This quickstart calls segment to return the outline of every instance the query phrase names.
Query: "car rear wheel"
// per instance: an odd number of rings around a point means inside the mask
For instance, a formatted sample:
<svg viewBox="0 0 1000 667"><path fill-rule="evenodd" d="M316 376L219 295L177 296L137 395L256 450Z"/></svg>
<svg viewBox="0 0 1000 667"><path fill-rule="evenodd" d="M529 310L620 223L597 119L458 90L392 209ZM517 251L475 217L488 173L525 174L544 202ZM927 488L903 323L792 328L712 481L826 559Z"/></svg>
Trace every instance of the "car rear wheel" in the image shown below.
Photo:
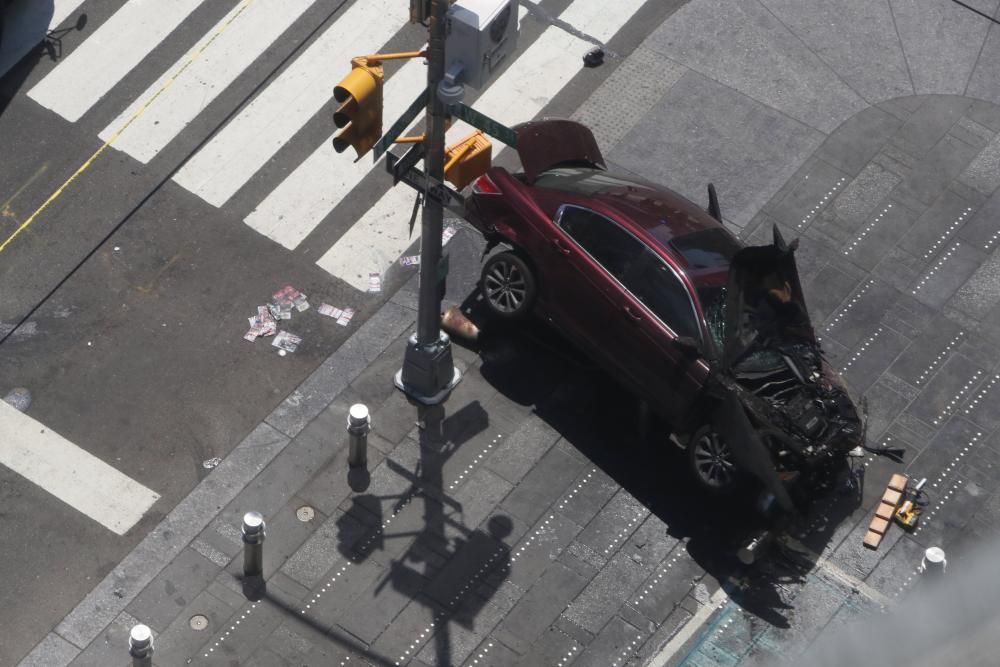
<svg viewBox="0 0 1000 667"><path fill-rule="evenodd" d="M732 491L736 488L739 478L739 471L733 458L732 451L726 442L708 426L698 430L691 439L687 449L691 465L696 478L701 485L713 493L724 494Z"/></svg>
<svg viewBox="0 0 1000 667"><path fill-rule="evenodd" d="M514 251L506 251L495 254L488 259L482 270L480 287L490 311L498 317L508 320L520 319L527 315L531 308L536 295L536 283L534 273L526 261Z"/></svg>

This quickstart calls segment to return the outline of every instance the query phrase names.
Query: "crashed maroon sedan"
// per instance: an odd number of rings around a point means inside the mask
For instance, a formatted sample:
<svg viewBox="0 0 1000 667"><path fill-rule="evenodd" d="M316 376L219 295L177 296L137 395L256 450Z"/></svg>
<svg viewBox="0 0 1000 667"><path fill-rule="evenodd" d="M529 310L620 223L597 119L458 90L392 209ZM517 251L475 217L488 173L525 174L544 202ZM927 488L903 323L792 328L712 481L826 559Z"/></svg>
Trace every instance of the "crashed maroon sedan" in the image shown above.
<svg viewBox="0 0 1000 667"><path fill-rule="evenodd" d="M799 505L804 480L824 464L840 458L863 442L862 420L838 373L827 363L809 320L794 257L797 241L786 243L775 228L773 244L747 248L721 224L718 202L710 184L708 212L674 192L632 177L609 173L590 129L569 120L543 120L516 127L522 172L493 167L473 184L465 215L499 251L491 253L483 266L480 287L488 308L500 319L516 320L534 312L553 325L667 421L674 441L686 447L696 479L710 490L724 493L754 478L764 489L767 500L788 511Z"/></svg>

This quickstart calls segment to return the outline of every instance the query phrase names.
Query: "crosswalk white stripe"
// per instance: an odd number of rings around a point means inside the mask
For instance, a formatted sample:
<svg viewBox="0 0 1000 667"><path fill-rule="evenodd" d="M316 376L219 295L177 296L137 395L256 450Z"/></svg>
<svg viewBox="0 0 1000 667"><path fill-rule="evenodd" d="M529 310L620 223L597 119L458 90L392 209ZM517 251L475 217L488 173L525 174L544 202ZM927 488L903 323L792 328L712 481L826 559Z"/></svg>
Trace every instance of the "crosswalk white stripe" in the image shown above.
<svg viewBox="0 0 1000 667"><path fill-rule="evenodd" d="M160 496L48 428L0 400L0 463L29 480L57 498L119 535L123 535L139 521Z"/></svg>
<svg viewBox="0 0 1000 667"><path fill-rule="evenodd" d="M53 14L49 26L50 30L56 28L74 12L85 0L55 0L53 8Z"/></svg>
<svg viewBox="0 0 1000 667"><path fill-rule="evenodd" d="M294 249L372 169L372 162L368 154L354 163L354 151L338 154L332 149L332 135L325 141L249 214L245 220L247 225L289 249ZM411 60L387 81L384 91L384 119L392 119L401 114L426 87L426 67L421 60Z"/></svg>
<svg viewBox="0 0 1000 667"><path fill-rule="evenodd" d="M253 0L248 4L240 3L205 34L213 36L211 45L205 49L206 37L175 63L99 134L102 140L109 140L159 91L156 103L135 119L114 141L114 147L145 163L150 160L165 147L295 21L313 4L314 0Z"/></svg>
<svg viewBox="0 0 1000 667"><path fill-rule="evenodd" d="M289 249L294 249L315 227L319 225L372 169L372 162L367 156L353 163L353 152L338 154L331 148L332 135L284 180L245 220L249 226ZM386 82L384 89L383 123L386 128L400 115L426 86L427 71L423 59L410 61ZM519 9L519 22L527 15L527 9L523 5ZM410 134L413 126L421 120L420 116L403 134Z"/></svg>
<svg viewBox="0 0 1000 667"><path fill-rule="evenodd" d="M351 57L375 52L408 21L408 6L399 0L356 0L307 50L186 164L173 178L176 182L215 206L224 204L311 118L331 100L333 87L339 81Z"/></svg>
<svg viewBox="0 0 1000 667"><path fill-rule="evenodd" d="M582 56L592 45L556 26L551 26L476 100L475 108L501 122L512 124L532 119L582 67ZM317 262L320 267L359 290L367 289L368 272L383 272L419 235L417 225L411 238L407 233L413 193L410 189L398 186L390 190L345 233ZM591 35L603 42L609 40L643 4L646 0L616 0L613 11L609 11L606 0L575 0L558 18L581 32ZM469 129L456 122L449 132L459 137Z"/></svg>
<svg viewBox="0 0 1000 667"><path fill-rule="evenodd" d="M104 23L53 70L29 91L28 96L70 121L76 121L86 112L146 56L200 4L203 0L130 0Z"/></svg>

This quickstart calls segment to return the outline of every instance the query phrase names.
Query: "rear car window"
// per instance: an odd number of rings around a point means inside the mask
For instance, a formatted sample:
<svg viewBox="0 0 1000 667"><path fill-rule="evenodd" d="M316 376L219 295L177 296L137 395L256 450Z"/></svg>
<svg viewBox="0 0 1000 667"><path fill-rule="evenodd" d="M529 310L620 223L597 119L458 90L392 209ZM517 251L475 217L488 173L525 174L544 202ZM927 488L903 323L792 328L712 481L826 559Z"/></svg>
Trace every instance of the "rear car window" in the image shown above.
<svg viewBox="0 0 1000 667"><path fill-rule="evenodd" d="M684 258L690 269L711 269L728 267L732 258L741 248L739 241L731 234L723 228L716 227L674 237L669 241L669 245Z"/></svg>
<svg viewBox="0 0 1000 667"><path fill-rule="evenodd" d="M629 233L607 218L593 211L580 207L567 205L561 209L557 222L580 246L617 279L622 280L630 267L639 257L644 249L642 243Z"/></svg>
<svg viewBox="0 0 1000 667"><path fill-rule="evenodd" d="M534 185L541 188L567 192L586 197L591 197L624 188L634 188L641 184L637 180L621 178L611 173L593 168L579 167L562 167L548 170L537 178Z"/></svg>

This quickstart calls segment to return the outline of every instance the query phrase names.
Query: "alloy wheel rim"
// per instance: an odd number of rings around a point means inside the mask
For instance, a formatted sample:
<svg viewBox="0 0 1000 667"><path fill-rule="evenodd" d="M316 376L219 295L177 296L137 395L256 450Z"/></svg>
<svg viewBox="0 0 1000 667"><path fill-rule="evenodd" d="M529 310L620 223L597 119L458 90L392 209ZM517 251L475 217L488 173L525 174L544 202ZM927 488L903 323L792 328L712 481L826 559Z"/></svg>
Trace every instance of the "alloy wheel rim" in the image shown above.
<svg viewBox="0 0 1000 667"><path fill-rule="evenodd" d="M696 442L694 455L696 468L703 481L714 488L723 488L732 482L735 472L730 449L716 434L705 434Z"/></svg>
<svg viewBox="0 0 1000 667"><path fill-rule="evenodd" d="M484 285L487 297L496 309L502 312L509 313L517 311L524 303L527 291L526 280L519 268L511 262L502 261L494 264L485 278Z"/></svg>

